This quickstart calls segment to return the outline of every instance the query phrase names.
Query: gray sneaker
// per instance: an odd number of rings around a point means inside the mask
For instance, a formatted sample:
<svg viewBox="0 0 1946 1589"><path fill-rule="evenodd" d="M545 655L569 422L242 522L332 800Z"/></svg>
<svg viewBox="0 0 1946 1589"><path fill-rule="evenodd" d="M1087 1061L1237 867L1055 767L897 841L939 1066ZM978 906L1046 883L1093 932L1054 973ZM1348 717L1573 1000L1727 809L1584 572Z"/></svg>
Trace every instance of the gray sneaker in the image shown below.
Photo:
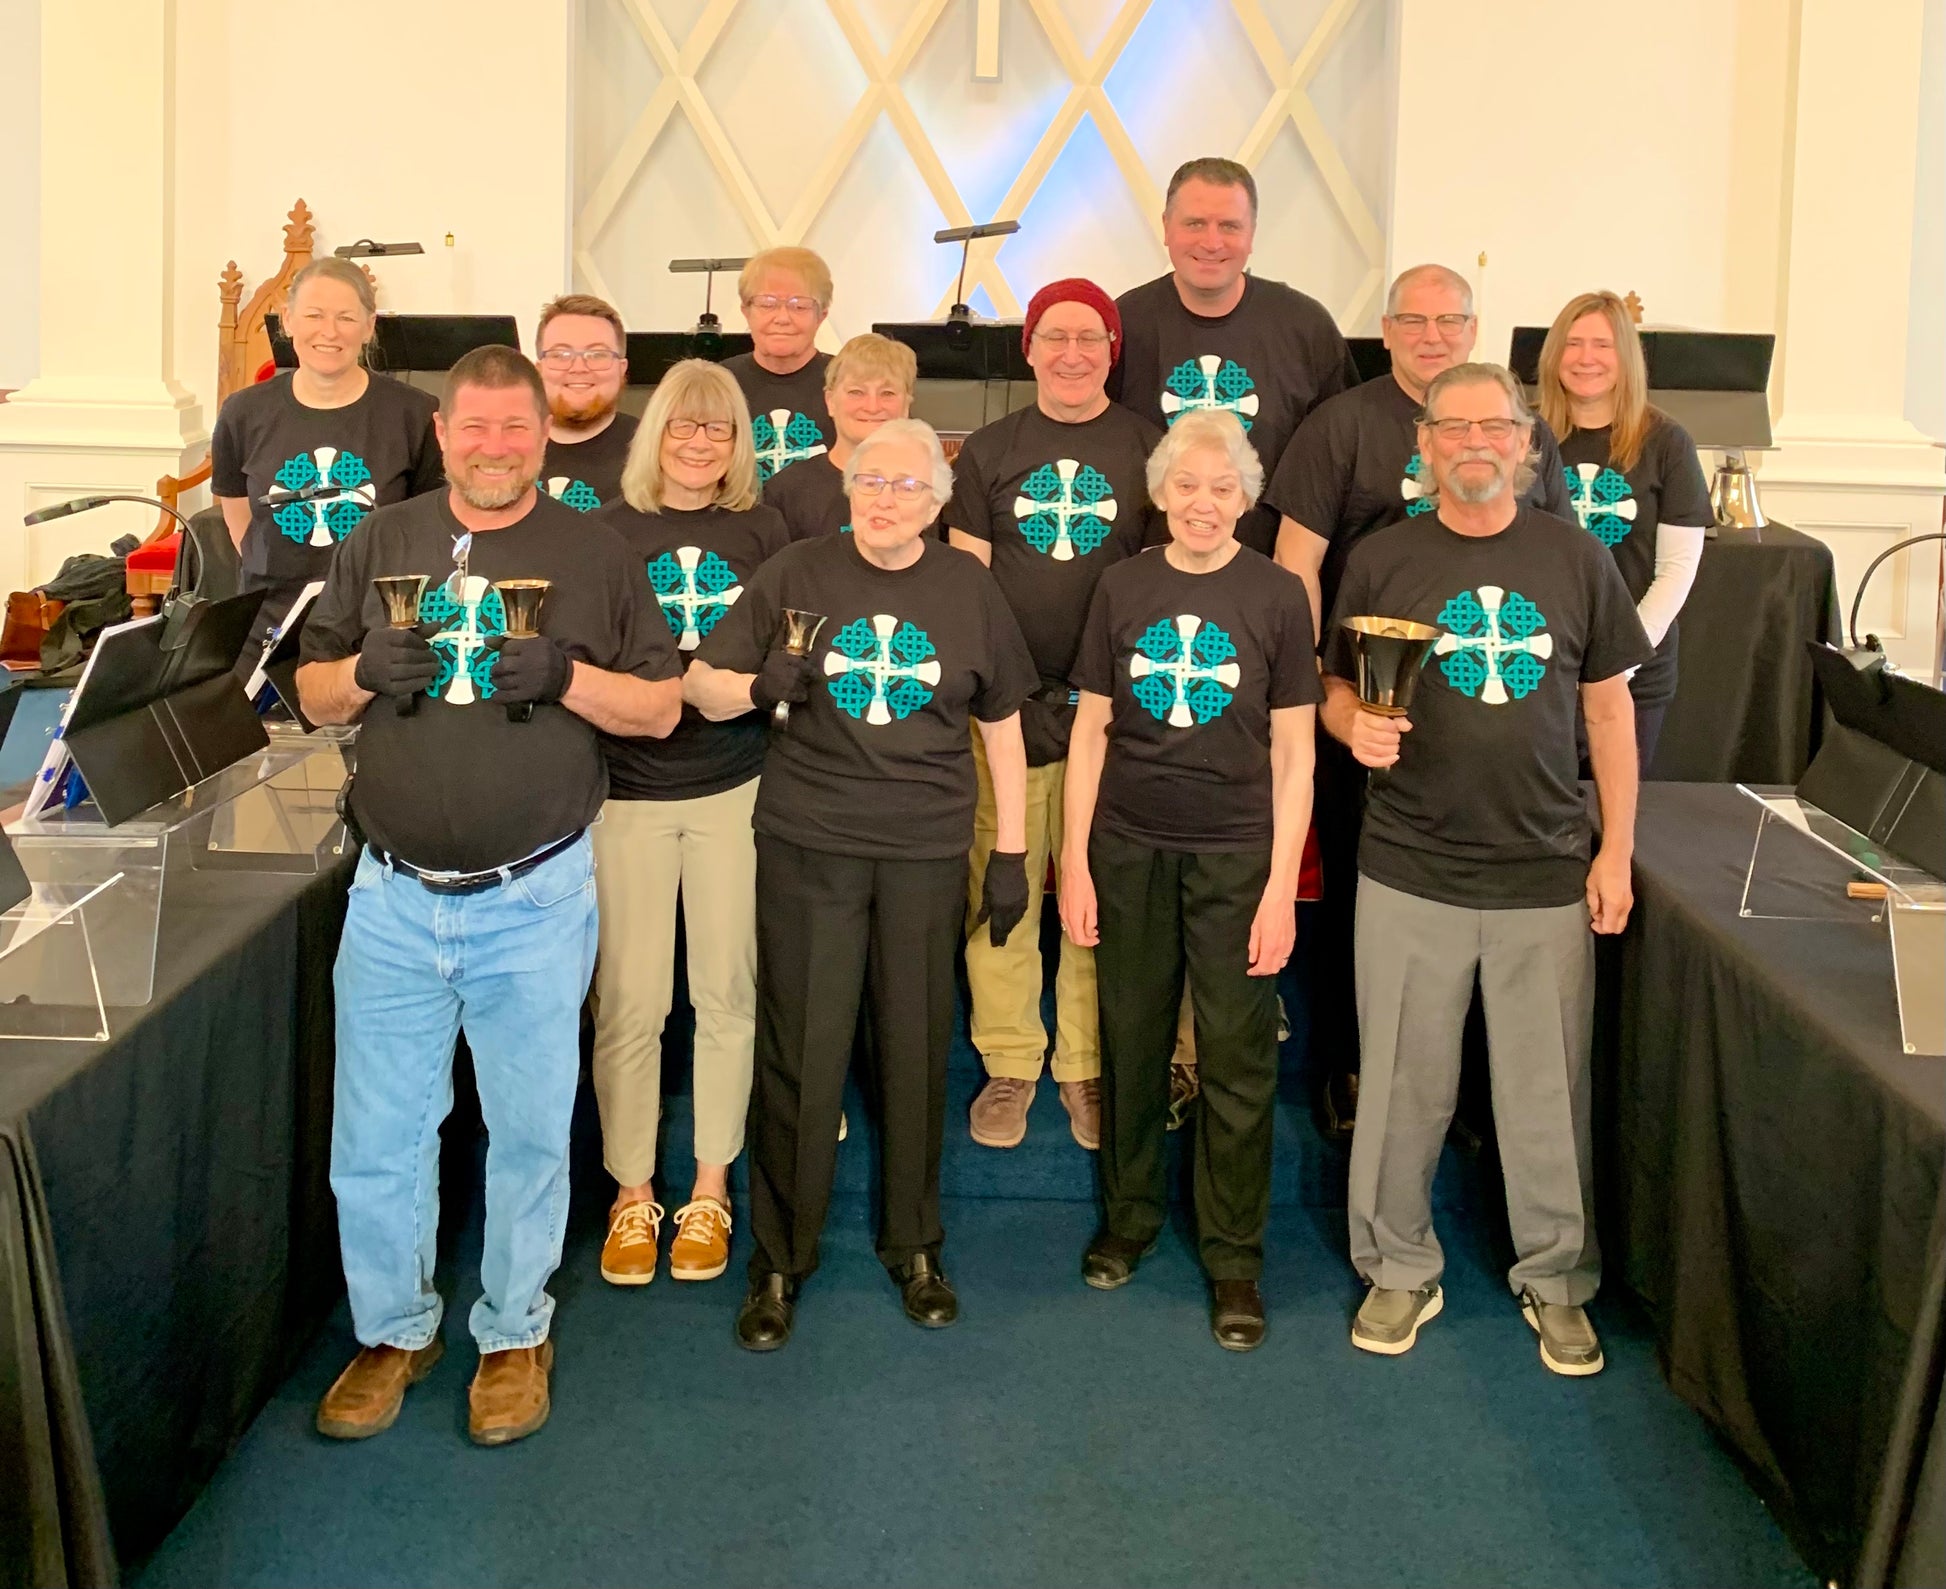
<svg viewBox="0 0 1946 1589"><path fill-rule="evenodd" d="M1034 1082L1005 1077L993 1077L973 1100L970 1110L970 1133L975 1143L992 1148L1008 1149L1018 1146L1024 1139L1027 1127L1027 1115L1037 1087Z"/></svg>
<svg viewBox="0 0 1946 1589"><path fill-rule="evenodd" d="M1605 1364L1600 1342L1582 1306L1546 1303L1529 1287L1521 1294L1522 1313L1538 1336L1541 1361L1548 1369L1557 1374L1569 1377L1586 1377L1600 1372Z"/></svg>
<svg viewBox="0 0 1946 1589"><path fill-rule="evenodd" d="M1400 1290L1372 1286L1358 1311L1351 1332L1352 1345L1380 1355L1400 1355L1411 1349L1422 1326L1443 1311L1443 1295L1440 1287L1436 1284L1419 1290Z"/></svg>

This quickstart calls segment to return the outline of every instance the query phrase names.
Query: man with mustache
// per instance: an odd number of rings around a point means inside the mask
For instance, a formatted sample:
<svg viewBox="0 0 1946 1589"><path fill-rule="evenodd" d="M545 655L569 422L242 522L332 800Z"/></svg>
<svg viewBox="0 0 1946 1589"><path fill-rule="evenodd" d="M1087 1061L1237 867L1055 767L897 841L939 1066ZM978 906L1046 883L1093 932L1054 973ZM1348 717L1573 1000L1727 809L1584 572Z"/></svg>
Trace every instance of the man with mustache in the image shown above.
<svg viewBox="0 0 1946 1589"><path fill-rule="evenodd" d="M578 511L589 512L620 497L620 477L639 421L617 407L627 371L625 326L618 312L602 298L586 294L570 294L555 298L542 309L535 335L536 360L548 400L549 426L539 489Z"/></svg>
<svg viewBox="0 0 1946 1589"><path fill-rule="evenodd" d="M1628 673L1652 652L1615 562L1593 536L1520 500L1531 480L1533 423L1517 383L1502 366L1466 363L1432 379L1416 434L1434 509L1365 536L1347 559L1324 655L1326 729L1372 772L1358 866L1355 977L1365 1079L1351 1150L1348 1215L1352 1263L1370 1287L1351 1331L1354 1346L1383 1356L1405 1353L1442 1306L1443 1255L1432 1229L1430 1185L1457 1097L1463 1025L1477 975L1485 1011L1492 1089L1516 1260L1508 1278L1549 1370L1574 1377L1599 1372L1603 1353L1584 1309L1600 1281L1591 1196L1590 1075L1595 934L1620 933L1629 915L1637 771ZM1406 717L1382 716L1360 705L1355 650L1341 620L1359 616L1411 620L1440 630ZM1602 822L1596 848L1578 779L1577 714L1584 715Z"/></svg>
<svg viewBox="0 0 1946 1589"><path fill-rule="evenodd" d="M607 792L598 734L666 737L681 711L677 648L640 562L608 525L579 515L537 490L549 408L540 373L516 350L495 346L469 352L448 373L436 423L449 488L374 512L345 542L305 630L298 686L305 714L320 724L362 723L349 817L364 838L336 964L336 1059L332 1175L353 1324L362 1349L321 1401L316 1426L328 1437L360 1440L392 1425L408 1387L439 1359L442 1300L434 1284L440 1124L451 1106L454 1036L466 1030L489 1140L482 1292L468 1319L481 1356L469 1393L471 1438L495 1446L532 1434L548 1417L553 1302L544 1287L560 1260L568 1197L569 1126L579 1069L579 1021L597 944L590 827ZM536 636L509 638L504 581L548 580ZM415 627L390 627L375 579L402 576L424 580Z"/></svg>

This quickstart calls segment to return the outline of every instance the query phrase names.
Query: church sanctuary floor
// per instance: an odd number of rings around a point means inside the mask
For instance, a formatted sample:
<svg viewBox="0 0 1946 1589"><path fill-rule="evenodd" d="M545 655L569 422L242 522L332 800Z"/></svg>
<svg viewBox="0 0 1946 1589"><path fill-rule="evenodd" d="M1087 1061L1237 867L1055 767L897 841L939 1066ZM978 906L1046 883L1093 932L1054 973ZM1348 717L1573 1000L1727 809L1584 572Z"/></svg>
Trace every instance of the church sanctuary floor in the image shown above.
<svg viewBox="0 0 1946 1589"><path fill-rule="evenodd" d="M1504 1219L1474 1161L1449 1154L1438 1197L1449 1257L1446 1310L1405 1358L1357 1353L1346 1336L1358 1292L1344 1255L1344 1214L1325 1200L1343 1154L1316 1136L1288 1049L1265 1283L1271 1334L1254 1355L1217 1349L1182 1210L1132 1285L1108 1295L1082 1285L1077 1260L1094 1224L1089 1171L1046 1079L1020 1157L968 1143L963 1108L977 1080L961 1029L948 1125L945 1261L963 1299L959 1326L931 1333L908 1324L873 1253L865 1190L869 1135L854 1110L821 1270L805 1291L792 1344L770 1357L740 1352L730 1333L749 1245L739 1228L730 1272L716 1282L613 1289L595 1271L606 1197L586 1108L577 1126L575 1205L558 1297L553 1415L541 1433L508 1450L477 1450L465 1440L465 1387L477 1360L464 1325L477 1277L477 1201L442 1266L448 1353L385 1436L340 1446L312 1432L314 1404L354 1348L343 1306L178 1529L130 1578L141 1585L420 1584L1047 1584L1808 1585L1814 1582L1724 1450L1660 1380L1647 1320L1618 1292L1595 1304L1609 1365L1600 1377L1572 1382L1547 1374L1501 1276ZM688 1097L670 1099L665 1163L687 1163Z"/></svg>

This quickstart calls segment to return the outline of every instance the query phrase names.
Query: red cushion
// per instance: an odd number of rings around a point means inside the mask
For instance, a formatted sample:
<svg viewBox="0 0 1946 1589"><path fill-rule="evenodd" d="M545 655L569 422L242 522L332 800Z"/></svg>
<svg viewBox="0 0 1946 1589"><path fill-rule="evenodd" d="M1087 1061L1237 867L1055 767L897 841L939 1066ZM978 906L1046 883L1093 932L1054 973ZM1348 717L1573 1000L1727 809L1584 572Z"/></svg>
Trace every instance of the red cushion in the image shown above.
<svg viewBox="0 0 1946 1589"><path fill-rule="evenodd" d="M125 564L128 570L134 572L168 572L175 567L182 533L178 530L155 542L141 547L129 554Z"/></svg>

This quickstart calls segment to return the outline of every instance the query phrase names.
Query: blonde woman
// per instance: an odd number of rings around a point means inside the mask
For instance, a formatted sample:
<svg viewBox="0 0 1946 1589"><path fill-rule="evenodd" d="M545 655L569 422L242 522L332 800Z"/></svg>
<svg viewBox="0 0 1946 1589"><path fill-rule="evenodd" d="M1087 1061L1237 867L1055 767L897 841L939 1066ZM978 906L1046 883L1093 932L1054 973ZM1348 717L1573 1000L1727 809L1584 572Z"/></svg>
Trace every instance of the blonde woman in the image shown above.
<svg viewBox="0 0 1946 1589"><path fill-rule="evenodd" d="M1623 301L1610 291L1577 295L1558 314L1545 340L1538 368L1538 404L1541 416L1557 435L1575 518L1613 554L1656 654L1630 676L1639 767L1647 777L1663 720L1678 685L1678 616L1694 581L1712 511L1695 445L1682 426L1650 404L1641 342Z"/></svg>
<svg viewBox="0 0 1946 1589"><path fill-rule="evenodd" d="M910 348L872 332L851 338L824 367L824 387L836 438L829 449L791 464L765 482L764 500L782 513L794 541L851 529L851 504L843 480L844 468L862 442L886 422L909 417L917 376L916 357Z"/></svg>
<svg viewBox="0 0 1946 1589"><path fill-rule="evenodd" d="M446 486L443 461L434 429L436 398L401 381L373 375L364 367L362 354L375 332L376 304L372 283L358 265L328 256L302 268L292 282L282 320L297 357L297 369L233 393L223 404L211 440L211 488L242 559L242 588L268 592L257 621L261 635L281 619L305 583L326 578L338 546L373 508ZM304 498L266 504L266 494L303 490Z"/></svg>
<svg viewBox="0 0 1946 1589"><path fill-rule="evenodd" d="M600 915L594 1074L607 1168L619 1184L600 1271L614 1285L647 1285L656 1272L663 1210L652 1187L661 1097L661 1034L672 1002L677 901L684 905L689 993L697 1015L694 1044L695 1168L690 1197L675 1213L669 1272L677 1280L712 1280L726 1268L732 1221L727 1171L741 1151L751 1083L755 1000L755 856L751 820L767 743L761 716L714 723L687 707L674 733L658 741L603 737L611 788L594 835ZM622 498L598 512L641 559L684 661L742 596L746 582L788 540L781 517L759 502L750 418L736 380L719 366L693 359L676 365L658 385L633 441L621 480Z"/></svg>

